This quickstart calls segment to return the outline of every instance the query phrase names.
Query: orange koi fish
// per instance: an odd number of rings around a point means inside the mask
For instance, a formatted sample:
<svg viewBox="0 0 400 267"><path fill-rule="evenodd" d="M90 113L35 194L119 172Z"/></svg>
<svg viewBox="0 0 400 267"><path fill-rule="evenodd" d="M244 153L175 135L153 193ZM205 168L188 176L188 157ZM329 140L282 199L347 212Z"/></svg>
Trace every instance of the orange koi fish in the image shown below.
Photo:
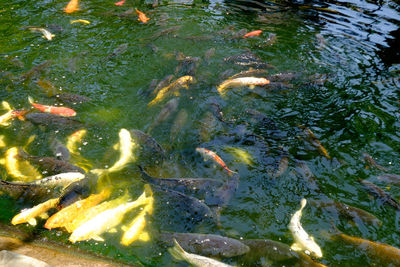
<svg viewBox="0 0 400 267"><path fill-rule="evenodd" d="M256 31L252 31L244 35L243 38L245 38L255 36L259 36L262 32L262 30L254 30Z"/></svg>
<svg viewBox="0 0 400 267"><path fill-rule="evenodd" d="M137 9L135 9L137 14L138 14L139 17L138 20L144 23L147 23L148 19L149 20L151 19L149 18L145 15L146 14L142 12Z"/></svg>
<svg viewBox="0 0 400 267"><path fill-rule="evenodd" d="M231 175L236 172L230 170L222 159L214 152L204 148L196 148L196 151L200 153L204 158L210 158L220 165L221 167L227 171L229 175Z"/></svg>
<svg viewBox="0 0 400 267"><path fill-rule="evenodd" d="M113 4L117 6L122 6L125 2L125 0L120 1Z"/></svg>
<svg viewBox="0 0 400 267"><path fill-rule="evenodd" d="M79 10L79 5L78 1L80 0L70 0L70 1L67 5L64 10L67 13L72 13Z"/></svg>
<svg viewBox="0 0 400 267"><path fill-rule="evenodd" d="M59 107L43 105L34 103L32 98L29 97L28 99L32 106L42 112L49 113L66 117L76 116L76 112L73 109L65 107Z"/></svg>

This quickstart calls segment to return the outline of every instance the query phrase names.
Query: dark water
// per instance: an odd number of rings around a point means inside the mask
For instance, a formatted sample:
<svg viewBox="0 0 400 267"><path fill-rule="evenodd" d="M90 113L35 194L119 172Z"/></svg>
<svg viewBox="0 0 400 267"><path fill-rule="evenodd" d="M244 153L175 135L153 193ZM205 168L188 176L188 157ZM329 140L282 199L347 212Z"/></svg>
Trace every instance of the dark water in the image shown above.
<svg viewBox="0 0 400 267"><path fill-rule="evenodd" d="M150 2L128 1L121 7L114 6L112 1L82 1L78 13L64 14L65 1L19 1L0 2L0 72L1 100L9 102L13 108L29 108L28 95L41 103L56 104L35 82L43 78L64 92L79 94L92 98L90 103L74 106L80 120L87 123L88 133L81 147L81 153L96 168L112 165L119 156L111 148L117 141L120 128L147 130L168 151L168 159L161 165L152 160L139 159L152 175L160 177L209 177L219 179L227 179L222 168L202 160L195 147L204 147L216 152L240 177L239 187L229 204L222 212L219 228L207 222L185 223L180 219L181 212L174 206L159 201L149 231L165 230L216 233L240 239L265 238L291 244L293 239L288 227L291 216L299 207L300 199L333 199L365 210L377 216L383 223L380 228L362 222L354 223L341 217L334 211L307 205L303 213L302 225L321 247L324 255L319 261L329 266L357 266L376 265L376 259L368 257L363 251L325 236L332 222L347 234L400 247L399 212L369 197L358 179L367 179L384 189L398 200L400 188L377 180L377 176L386 172L373 167L367 168L361 153L367 152L390 173L399 173L400 140L399 108L400 64L400 6L394 1L326 1L299 2L227 1L163 2L154 8ZM167 120L155 127L151 126L163 106L171 97L151 107L146 106L153 99L142 94L154 78L160 80L174 72L179 63L175 58L178 51L187 56L200 58L194 75L196 82L188 90L180 90L178 110ZM295 73L297 77L279 88L230 88L224 98L215 89L225 78L220 75L228 69L234 69L231 75L249 68L227 62L224 58L250 51L275 68L268 69L269 74ZM75 245L129 263L157 266L177 265L166 250L152 243L136 243L127 248L119 244L120 234L105 234L105 244L94 241L82 242ZM48 138L54 135L63 141L72 131L28 126L26 122L15 120L11 126L1 128L7 147L24 146L29 136L34 134L38 137L27 149L31 154L51 156ZM139 195L143 189L134 165L111 176L116 191L129 185L132 195ZM5 198L1 200L2 221L8 223L12 216L28 205ZM299 125L308 127L327 150L331 159L323 156L306 138ZM24 72L47 60L51 60L51 65L25 82L18 79ZM47 27L55 36L51 42L25 29L26 25ZM40 235L67 243L68 235L61 231L46 231L38 226ZM138 22L136 14L120 16L131 7L144 11L151 20L146 24ZM289 159L288 169L278 178L272 177L283 155ZM299 162L305 163L314 175L317 185L301 176ZM226 124L212 116L210 102L221 106ZM274 122L274 127L251 116L247 109L257 110ZM179 129L171 132L179 112L187 112L187 119ZM263 31L259 37L242 39L243 33L259 29ZM233 152L235 147L247 152L252 160L246 161ZM92 24L69 24L72 19L88 19ZM240 258L224 260L232 264L240 263ZM3 179L11 180L2 168ZM273 262L273 266L283 266L277 262ZM113 52L118 46L121 53Z"/></svg>

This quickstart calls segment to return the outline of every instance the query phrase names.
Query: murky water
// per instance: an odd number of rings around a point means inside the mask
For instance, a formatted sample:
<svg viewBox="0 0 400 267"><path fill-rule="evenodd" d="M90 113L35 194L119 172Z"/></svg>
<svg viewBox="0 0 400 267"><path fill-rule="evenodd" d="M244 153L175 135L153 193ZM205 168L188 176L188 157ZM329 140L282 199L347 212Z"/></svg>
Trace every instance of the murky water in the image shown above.
<svg viewBox="0 0 400 267"><path fill-rule="evenodd" d="M219 226L203 221L186 223L179 217L183 214L175 205L160 201L148 227L150 232L162 230L219 234L240 239L271 239L291 245L294 239L287 227L302 198L321 200L331 199L357 207L372 213L383 222L380 227L344 218L334 210L307 205L303 213L302 225L321 247L324 255L319 261L328 266L362 266L378 264L359 248L328 238L333 222L343 233L400 247L399 213L369 196L358 179L369 179L399 200L400 187L379 181L376 177L386 172L367 165L362 156L363 151L369 154L390 173L399 173L400 140L399 108L400 64L399 46L400 6L393 1L334 1L309 3L297 2L229 1L164 2L157 6L139 1L128 1L121 7L115 6L113 1L82 1L79 12L64 14L65 1L19 1L0 2L0 67L0 97L16 109L29 107L28 95L40 103L51 104L58 102L37 85L37 80L48 80L60 91L91 97L91 102L72 106L78 113L77 118L87 124L88 133L80 148L81 153L96 169L112 165L119 156L111 147L118 141L118 133L121 128L142 130L150 133L167 151L168 157L162 164L148 155L138 159L150 174L159 177L208 177L223 180L229 179L224 170L210 161L205 162L194 148L203 147L216 152L240 177L240 184L228 206L222 210ZM152 242L137 242L127 248L119 244L121 233L104 235L106 242L90 241L73 245L128 263L158 266L179 266L165 249ZM274 67L268 69L269 75L292 72L296 77L273 86L230 88L223 98L216 89L226 78L250 67L231 63L227 57L250 52ZM33 155L52 156L48 140L55 135L62 141L73 132L55 127L32 126L27 122L14 120L11 126L0 128L7 147L24 146L31 135L37 135L35 141L26 148ZM161 80L172 73L177 79L189 70L197 81L187 89L180 90L178 108L169 118L157 125L153 124L164 105L171 97L151 107L147 105L153 98L145 93L153 79ZM139 196L143 186L136 168L134 164L111 176L111 182L117 192L129 187L131 195ZM7 223L21 209L30 205L2 197L1 202L1 220ZM68 235L60 230L47 231L38 226L40 236L67 243ZM328 152L329 160L307 138L302 126L311 130ZM35 32L28 31L25 26L39 26L48 28L55 36L50 42ZM52 64L23 82L20 77L33 67L47 60ZM194 69L179 69L178 53L195 58ZM145 12L150 19L146 25L137 21L137 15L128 10L135 7ZM288 158L288 168L278 177L273 176L282 158ZM213 102L221 107L224 122L219 121L212 112ZM301 167L307 165L316 181L303 177ZM263 31L259 37L241 38L247 32L259 29ZM249 265L236 258L224 259L225 263ZM235 154L235 148L248 152L249 160ZM87 19L91 24L69 24L74 19ZM2 179L12 180L2 167ZM273 266L289 265L294 263L272 262ZM252 262L255 266L263 261Z"/></svg>

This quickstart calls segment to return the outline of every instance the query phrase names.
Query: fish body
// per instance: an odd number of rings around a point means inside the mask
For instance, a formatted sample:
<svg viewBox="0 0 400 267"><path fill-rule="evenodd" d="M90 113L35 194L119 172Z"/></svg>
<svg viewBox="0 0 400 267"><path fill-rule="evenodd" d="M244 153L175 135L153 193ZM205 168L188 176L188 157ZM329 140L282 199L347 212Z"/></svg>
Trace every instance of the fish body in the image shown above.
<svg viewBox="0 0 400 267"><path fill-rule="evenodd" d="M153 122L149 127L147 131L149 132L158 125L165 120L178 109L179 99L177 98L173 98L167 102L161 110L160 112Z"/></svg>
<svg viewBox="0 0 400 267"><path fill-rule="evenodd" d="M181 246L188 252L202 255L210 257L232 257L239 256L245 254L249 252L249 247L240 241L235 239L213 234L185 233L163 232L163 231L159 233L158 239L159 241L169 246L174 246L174 239L178 241Z"/></svg>
<svg viewBox="0 0 400 267"><path fill-rule="evenodd" d="M69 172L65 173L62 173L47 177L44 178L39 180L36 180L30 183L30 184L48 187L52 187L51 188L60 186L65 187L66 187L73 182L78 181L84 178L86 176L85 175L79 172Z"/></svg>
<svg viewBox="0 0 400 267"><path fill-rule="evenodd" d="M275 68L275 67L269 64L267 64L258 56L250 52L246 52L238 55L235 55L224 58L224 61L234 63L232 64L243 66L258 68ZM240 38L244 35L240 34Z"/></svg>
<svg viewBox="0 0 400 267"><path fill-rule="evenodd" d="M230 170L222 159L214 152L207 149L198 147L197 149L196 147L196 151L200 153L203 157L207 159L209 158L211 159L218 164L225 170L227 171L229 175L236 173L236 172Z"/></svg>
<svg viewBox="0 0 400 267"><path fill-rule="evenodd" d="M262 30L257 30L253 31L247 33L242 37L244 38L258 36L262 33Z"/></svg>
<svg viewBox="0 0 400 267"><path fill-rule="evenodd" d="M91 101L92 100L88 97L76 94L64 93L59 93L53 96L60 101L64 103L75 104L79 104Z"/></svg>
<svg viewBox="0 0 400 267"><path fill-rule="evenodd" d="M106 171L111 172L113 172L118 171L122 169L130 162L135 160L135 158L133 154L133 149L137 148L137 144L132 140L131 135L129 131L125 129L121 129L119 133L119 143L120 157L116 163Z"/></svg>
<svg viewBox="0 0 400 267"><path fill-rule="evenodd" d="M79 10L79 0L70 0L70 1L67 5L64 10L67 13L71 13L75 12Z"/></svg>
<svg viewBox="0 0 400 267"><path fill-rule="evenodd" d="M362 155L365 162L370 166L382 171L386 172L390 171L388 169L378 164L374 159L374 158L367 153L365 152L363 152Z"/></svg>
<svg viewBox="0 0 400 267"><path fill-rule="evenodd" d="M357 237L347 235L340 232L333 235L333 239L340 240L357 247L362 251L369 255L373 261L377 261L386 266L400 266L400 249L383 243L380 243Z"/></svg>
<svg viewBox="0 0 400 267"><path fill-rule="evenodd" d="M53 36L54 37L56 36L53 34L48 30L44 28L40 27L28 27L28 29L34 32L38 32L42 33L44 38L48 40L52 40Z"/></svg>
<svg viewBox="0 0 400 267"><path fill-rule="evenodd" d="M144 241L148 241L148 234L142 234L146 232L143 231L146 226L146 214L150 215L152 214L154 209L153 204L154 206L154 199L150 188L149 186L146 193L147 195L148 201L146 205L140 213L133 220L127 227L123 227L124 233L121 239L121 244L127 246L136 241L140 239Z"/></svg>
<svg viewBox="0 0 400 267"><path fill-rule="evenodd" d="M82 140L85 135L86 135L87 131L86 129L82 129L75 132L69 136L67 138L66 148L70 151L71 154L80 154L78 150L78 145Z"/></svg>
<svg viewBox="0 0 400 267"><path fill-rule="evenodd" d="M77 217L79 213L87 209L96 205L105 199L108 198L111 192L107 188L98 194L92 194L87 198L76 202L62 209L58 212L53 215L46 221L45 228L50 229L61 227L65 226L72 221Z"/></svg>
<svg viewBox="0 0 400 267"><path fill-rule="evenodd" d="M24 223L28 223L34 226L36 225L36 219L34 218L38 217L43 216L48 210L56 207L59 201L59 198L55 198L53 199L47 200L47 201L29 209L25 209L23 210L12 218L11 223L14 225Z"/></svg>
<svg viewBox="0 0 400 267"><path fill-rule="evenodd" d="M2 103L3 110L4 109L8 111L4 114L0 116L0 126L8 126L10 125L10 121L16 118L19 118L20 120L24 120L24 115L29 112L28 111L22 110L13 110L9 104L8 102L4 101Z"/></svg>
<svg viewBox="0 0 400 267"><path fill-rule="evenodd" d="M54 138L50 145L52 148L54 152L55 156L58 160L67 161L69 161L70 157L70 153L68 149L56 138Z"/></svg>
<svg viewBox="0 0 400 267"><path fill-rule="evenodd" d="M81 168L67 162L50 157L43 157L30 155L25 152L21 149L18 152L18 157L29 161L37 165L42 169L50 174L50 175L71 172L76 172L85 173L85 171Z"/></svg>
<svg viewBox="0 0 400 267"><path fill-rule="evenodd" d="M237 173L233 173L230 178L226 181L224 183L220 188L216 189L214 194L212 195L210 194L206 197L205 202L208 205L217 205L220 207L225 207L233 196L236 191L237 191L239 183L239 176Z"/></svg>
<svg viewBox="0 0 400 267"><path fill-rule="evenodd" d="M268 71L264 69L256 69L250 68L249 70L240 72L240 73L235 74L230 77L229 78L229 79L233 79L243 77L250 77L248 76L254 77L256 75L264 75L268 74ZM272 81L269 79L268 79L268 80Z"/></svg>
<svg viewBox="0 0 400 267"><path fill-rule="evenodd" d="M384 174L380 175L376 178L380 181L383 181L391 184L399 186L400 184L400 175L394 174Z"/></svg>
<svg viewBox="0 0 400 267"><path fill-rule="evenodd" d="M30 113L25 116L25 118L35 124L39 124L53 127L68 128L82 127L83 123L75 119L73 119L69 117L65 117L49 113Z"/></svg>
<svg viewBox="0 0 400 267"><path fill-rule="evenodd" d="M369 181L363 180L361 182L369 193L379 198L382 202L387 204L395 208L395 209L400 210L400 206L399 202L395 199L389 194L379 187Z"/></svg>
<svg viewBox="0 0 400 267"><path fill-rule="evenodd" d="M233 79L229 79L220 84L217 89L220 94L223 95L225 94L225 90L230 87L250 86L257 86L266 85L270 83L270 81L265 78L251 77L241 77Z"/></svg>
<svg viewBox="0 0 400 267"><path fill-rule="evenodd" d="M139 17L138 20L144 23L147 23L150 18L149 18L145 15L146 14L142 12L137 9L135 9L135 10Z"/></svg>
<svg viewBox="0 0 400 267"><path fill-rule="evenodd" d="M331 158L326 149L321 143L312 131L308 128L304 126L300 125L299 124L299 128L303 129L304 134L305 134L312 145L319 150L321 154L325 156L327 159L331 159Z"/></svg>
<svg viewBox="0 0 400 267"><path fill-rule="evenodd" d="M71 20L70 23L72 24L77 23L88 24L86 25L90 24L90 21L83 19L79 19L75 20Z"/></svg>
<svg viewBox="0 0 400 267"><path fill-rule="evenodd" d="M185 125L187 122L189 116L186 110L184 109L183 109L179 111L175 119L171 128L170 134L171 140L175 140L179 133Z"/></svg>
<svg viewBox="0 0 400 267"><path fill-rule="evenodd" d="M178 260L183 260L189 263L194 266L199 267L225 267L232 266L216 260L199 255L186 252L179 244L174 238L174 247L168 249L168 250L173 257Z"/></svg>
<svg viewBox="0 0 400 267"><path fill-rule="evenodd" d="M40 111L45 113L49 113L61 116L68 117L76 116L76 112L73 109L65 107L60 107L44 105L39 104L32 102L34 101L30 98L29 97L29 101L33 107L34 107Z"/></svg>
<svg viewBox="0 0 400 267"><path fill-rule="evenodd" d="M148 200L144 192L136 201L125 203L118 206L114 208L106 210L97 215L74 230L68 240L73 243L84 240L93 239L100 241L104 241L105 240L99 236L107 231L109 231L119 224L122 220L125 214L132 209L142 205L147 204Z"/></svg>
<svg viewBox="0 0 400 267"><path fill-rule="evenodd" d="M36 82L38 86L39 86L46 92L49 97L53 96L57 91L56 87L50 82L50 81L41 79Z"/></svg>
<svg viewBox="0 0 400 267"><path fill-rule="evenodd" d="M154 156L158 158L158 160L162 159L166 157L166 152L162 146L151 136L139 130L135 129L131 129L130 131L131 135L142 148L142 152L149 152L146 154L152 154L152 156Z"/></svg>
<svg viewBox="0 0 400 267"><path fill-rule="evenodd" d="M0 181L0 191L5 193L15 199L19 199L28 200L31 202L33 201L37 203L38 202L47 200L50 197L55 197L58 192L52 191L49 192L49 189L46 187L22 183L13 183L1 180Z"/></svg>
<svg viewBox="0 0 400 267"><path fill-rule="evenodd" d="M49 61L44 61L41 63L31 68L31 69L20 76L20 81L25 81L31 78L36 74L40 72L44 69L52 64L52 61L48 60Z"/></svg>
<svg viewBox="0 0 400 267"><path fill-rule="evenodd" d="M174 78L175 76L172 74L165 76L155 87L150 93L151 96L157 95L159 91L169 85Z"/></svg>
<svg viewBox="0 0 400 267"><path fill-rule="evenodd" d="M274 178L277 178L283 175L286 171L288 167L289 163L289 159L287 155L283 155L280 160L279 163L277 170L272 174L273 179Z"/></svg>
<svg viewBox="0 0 400 267"><path fill-rule="evenodd" d="M193 83L195 79L191 76L187 75L179 78L167 86L163 88L158 92L156 96L152 101L148 103L148 106L151 106L161 101L167 96L178 91L179 89L183 88L188 89L189 84Z"/></svg>
<svg viewBox="0 0 400 267"><path fill-rule="evenodd" d="M68 232L72 232L80 226L102 212L106 210L110 209L127 202L130 198L129 194L126 194L120 197L109 201L105 201L97 205L90 208L79 213L77 217L73 218L75 219L64 226Z"/></svg>
<svg viewBox="0 0 400 267"><path fill-rule="evenodd" d="M28 182L42 178L41 174L40 174L36 168L32 166L29 162L18 157L19 153L17 147L10 147L5 153L5 158L4 162L7 173L12 177L20 181Z"/></svg>
<svg viewBox="0 0 400 267"><path fill-rule="evenodd" d="M295 243L291 247L292 249L297 251L299 250L308 252L319 258L322 257L322 252L320 247L315 242L312 236L308 235L308 234L303 228L300 221L301 219L302 211L307 203L306 199L301 199L301 208L293 214L289 225L289 229L292 233Z"/></svg>

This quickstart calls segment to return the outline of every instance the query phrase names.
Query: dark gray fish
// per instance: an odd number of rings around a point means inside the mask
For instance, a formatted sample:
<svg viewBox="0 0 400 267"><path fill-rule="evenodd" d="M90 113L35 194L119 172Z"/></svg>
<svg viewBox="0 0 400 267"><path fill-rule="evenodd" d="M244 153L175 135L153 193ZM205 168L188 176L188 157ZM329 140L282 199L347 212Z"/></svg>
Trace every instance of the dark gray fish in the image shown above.
<svg viewBox="0 0 400 267"><path fill-rule="evenodd" d="M163 195L172 200L176 203L178 211L180 209L180 213L184 212L196 215L205 218L203 217L213 218L214 214L209 207L198 199L184 194L180 192L163 187L164 186L151 185L153 191L155 195L159 194ZM161 206L164 203L160 203Z"/></svg>
<svg viewBox="0 0 400 267"><path fill-rule="evenodd" d="M271 65L264 62L261 58L254 54L250 52L245 52L245 53L228 57L224 58L224 61L238 65L251 67L265 69L270 68L275 68L275 67Z"/></svg>
<svg viewBox="0 0 400 267"><path fill-rule="evenodd" d="M33 68L21 75L19 80L22 81L22 82L32 78L35 75L51 65L52 65L52 61L50 60L48 60L43 62L38 65L34 66Z"/></svg>
<svg viewBox="0 0 400 267"><path fill-rule="evenodd" d="M321 192L321 191L318 184L316 179L308 165L303 161L296 161L296 166L297 166L296 170L304 179L306 181L309 188L317 192Z"/></svg>
<svg viewBox="0 0 400 267"><path fill-rule="evenodd" d="M128 43L123 43L125 44L122 44L115 48L112 53L108 55L105 59L106 60L110 60L110 59L126 52L129 45Z"/></svg>
<svg viewBox="0 0 400 267"><path fill-rule="evenodd" d="M300 77L301 75L301 73L299 72L290 72L286 73L280 73L272 75L266 76L266 79L270 80L272 82L287 82Z"/></svg>
<svg viewBox="0 0 400 267"><path fill-rule="evenodd" d="M98 176L91 173L87 173L86 175L85 173L85 178L70 184L64 189L60 197L58 208L64 208L77 201L83 199L87 198L90 194L93 188L96 188L98 181L99 177Z"/></svg>
<svg viewBox="0 0 400 267"><path fill-rule="evenodd" d="M212 234L186 233L181 233L167 232L161 231L158 236L158 241L168 246L173 246L174 244L173 240L176 239L183 249L190 253L200 254L201 255L211 257L233 257L242 255L249 252L249 247L238 240L218 235Z"/></svg>
<svg viewBox="0 0 400 267"><path fill-rule="evenodd" d="M63 173L72 172L76 172L85 173L85 171L81 168L67 162L50 157L43 157L30 155L21 149L20 148L18 156L26 160L39 166L41 170L47 172L47 174L52 175Z"/></svg>
<svg viewBox="0 0 400 267"><path fill-rule="evenodd" d="M148 46L146 47L150 48L153 53L157 53L159 50L159 48L153 44L150 43L146 45Z"/></svg>
<svg viewBox="0 0 400 267"><path fill-rule="evenodd" d="M186 110L185 109L181 109L183 110L180 110L175 118L175 119L171 128L170 134L171 140L175 140L177 136L185 125L187 121L189 116Z"/></svg>
<svg viewBox="0 0 400 267"><path fill-rule="evenodd" d="M214 194L210 194L206 195L205 202L207 205L214 206L225 207L229 202L238 188L239 182L239 176L237 173L233 173L231 177L229 177L228 181L227 179L221 187L216 190Z"/></svg>
<svg viewBox="0 0 400 267"><path fill-rule="evenodd" d="M240 72L241 73L234 74L233 76L229 77L229 79L233 79L243 77L251 77L255 76L256 77L262 75L260 76L264 76L269 73L268 72L268 71L264 69L254 69L250 68L249 70ZM269 80L267 77L266 78Z"/></svg>
<svg viewBox="0 0 400 267"><path fill-rule="evenodd" d="M63 161L69 161L70 159L70 153L69 151L64 144L63 144L56 138L54 138L50 145L54 152L56 159Z"/></svg>
<svg viewBox="0 0 400 267"><path fill-rule="evenodd" d="M209 107L211 112L214 116L216 118L220 121L226 123L226 122L223 117L223 112L221 107L214 98L210 102Z"/></svg>
<svg viewBox="0 0 400 267"><path fill-rule="evenodd" d="M383 174L379 176L376 178L380 181L386 182L391 184L394 185L400 186L400 175L394 174Z"/></svg>
<svg viewBox="0 0 400 267"><path fill-rule="evenodd" d="M224 71L219 75L219 80L225 80L232 76L235 71L232 69L228 69Z"/></svg>
<svg viewBox="0 0 400 267"><path fill-rule="evenodd" d="M400 210L400 204L389 194L379 187L374 184L370 182L365 180L361 180L360 182L364 185L365 188L368 192L376 197L384 203L389 205L393 207L398 210Z"/></svg>
<svg viewBox="0 0 400 267"><path fill-rule="evenodd" d="M362 221L373 225L378 226L382 225L382 222L376 217L372 214L366 211L353 206L347 205L347 204L335 201L331 201L327 202L327 201L316 200L308 199L309 203L314 206L321 208L333 208L337 210L340 214L356 222L358 221L356 220L362 220Z"/></svg>
<svg viewBox="0 0 400 267"><path fill-rule="evenodd" d="M0 179L0 191L6 194L15 199L22 199L27 201L40 202L47 199L52 198L57 196L57 192L53 190L50 190L46 187L38 185L30 184L23 184L8 182Z"/></svg>
<svg viewBox="0 0 400 267"><path fill-rule="evenodd" d="M166 157L166 152L158 142L151 136L139 130L135 129L131 129L130 132L132 136L137 142L139 144L142 146L142 152L147 152L147 154L150 154L158 158L163 159Z"/></svg>
<svg viewBox="0 0 400 267"><path fill-rule="evenodd" d="M141 173L141 178L147 183L160 186L186 194L194 195L198 196L202 198L208 195L213 195L217 189L223 186L223 182L219 180L208 178L160 178L152 177L149 175L139 166Z"/></svg>
<svg viewBox="0 0 400 267"><path fill-rule="evenodd" d="M164 29L156 33L152 36L149 38L155 40L164 35L167 35L173 32L177 32L182 26L183 25L176 25L178 26L173 26L166 29Z"/></svg>
<svg viewBox="0 0 400 267"><path fill-rule="evenodd" d="M273 178L277 178L284 174L288 168L289 162L289 156L286 150L282 149L282 153L281 157L279 161L278 167L274 173L272 175Z"/></svg>
<svg viewBox="0 0 400 267"><path fill-rule="evenodd" d="M69 104L79 104L91 101L91 98L84 96L76 94L64 93L59 93L61 94L56 94L54 97L58 100L64 103Z"/></svg>
<svg viewBox="0 0 400 267"><path fill-rule="evenodd" d="M164 121L174 113L177 109L179 103L179 99L177 98L173 98L167 102L161 110L157 117L149 127L148 132L149 132L154 128Z"/></svg>
<svg viewBox="0 0 400 267"><path fill-rule="evenodd" d="M48 113L30 113L25 116L25 118L33 123L48 126L55 127L68 128L72 128L83 127L84 125L83 123L75 119L60 116Z"/></svg>
<svg viewBox="0 0 400 267"><path fill-rule="evenodd" d="M175 74L179 76L190 75L190 76L194 76L197 68L199 64L200 60L200 58L199 57L195 57L185 56L181 53L178 53L177 58L178 62L179 60L180 62L176 68L175 70Z"/></svg>
<svg viewBox="0 0 400 267"><path fill-rule="evenodd" d="M269 259L273 261L281 261L294 260L300 263L300 266L319 267L324 267L325 265L319 263L314 261L311 257L302 252L292 250L289 245L276 241L265 239L250 239L246 240L241 240L241 242L249 247L250 251L242 257L241 256L240 261L249 264L253 264L263 257Z"/></svg>
<svg viewBox="0 0 400 267"><path fill-rule="evenodd" d="M368 153L364 152L362 154L364 160L370 167L374 167L375 168L382 171L386 172L390 171L388 169L378 164Z"/></svg>

